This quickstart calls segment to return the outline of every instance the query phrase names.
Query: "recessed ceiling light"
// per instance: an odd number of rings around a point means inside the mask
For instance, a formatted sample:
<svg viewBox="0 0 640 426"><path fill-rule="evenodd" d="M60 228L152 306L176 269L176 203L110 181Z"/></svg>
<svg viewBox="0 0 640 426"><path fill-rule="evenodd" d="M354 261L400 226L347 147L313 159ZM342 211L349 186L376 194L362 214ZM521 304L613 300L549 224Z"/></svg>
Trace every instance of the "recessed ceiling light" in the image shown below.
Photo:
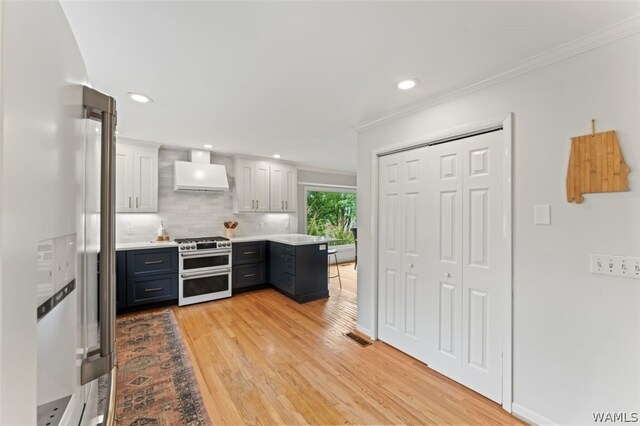
<svg viewBox="0 0 640 426"><path fill-rule="evenodd" d="M397 88L401 90L408 90L413 88L418 84L418 80L414 79L409 79L401 81L397 84Z"/></svg>
<svg viewBox="0 0 640 426"><path fill-rule="evenodd" d="M138 93L133 92L129 92L128 94L131 99L137 102L142 103L149 103L154 101L149 97L145 95Z"/></svg>
<svg viewBox="0 0 640 426"><path fill-rule="evenodd" d="M206 148L213 148L213 145L209 144L204 144L203 147Z"/></svg>
<svg viewBox="0 0 640 426"><path fill-rule="evenodd" d="M282 158L281 157L281 155L279 154L275 154L274 153L273 158L278 159Z"/></svg>

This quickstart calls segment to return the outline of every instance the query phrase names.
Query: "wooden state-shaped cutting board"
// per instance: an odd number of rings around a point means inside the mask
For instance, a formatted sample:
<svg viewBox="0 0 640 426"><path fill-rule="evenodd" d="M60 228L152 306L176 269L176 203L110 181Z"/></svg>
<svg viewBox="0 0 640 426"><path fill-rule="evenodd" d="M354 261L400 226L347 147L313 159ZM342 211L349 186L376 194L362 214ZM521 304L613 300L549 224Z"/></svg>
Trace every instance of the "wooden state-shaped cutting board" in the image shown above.
<svg viewBox="0 0 640 426"><path fill-rule="evenodd" d="M628 185L627 176L630 170L624 160L615 131L606 131L572 138L571 151L566 184L568 202L582 203L585 199L581 194L590 193L613 192L628 191Z"/></svg>

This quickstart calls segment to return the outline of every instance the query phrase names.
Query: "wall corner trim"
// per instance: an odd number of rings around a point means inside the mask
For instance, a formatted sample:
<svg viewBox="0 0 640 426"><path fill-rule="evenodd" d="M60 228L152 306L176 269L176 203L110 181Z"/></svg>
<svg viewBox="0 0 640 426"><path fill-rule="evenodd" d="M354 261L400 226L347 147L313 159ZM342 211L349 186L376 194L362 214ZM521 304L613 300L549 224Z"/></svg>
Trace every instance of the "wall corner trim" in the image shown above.
<svg viewBox="0 0 640 426"><path fill-rule="evenodd" d="M640 32L640 15L635 15L631 17L572 41L562 44L544 52L519 62L512 67L507 69L500 73L475 82L471 82L436 93L426 97L419 101L397 109L392 110L381 116L360 123L352 127L357 133L412 114L417 112L464 96L556 63L561 61L597 48Z"/></svg>
<svg viewBox="0 0 640 426"><path fill-rule="evenodd" d="M361 324L356 324L356 327L355 327L357 331L365 335L371 339L372 340L378 340L374 338L373 339L371 331L367 328L360 325Z"/></svg>
<svg viewBox="0 0 640 426"><path fill-rule="evenodd" d="M539 426L554 426L558 424L549 419L521 405L514 402L512 405L512 414L517 417L531 424Z"/></svg>

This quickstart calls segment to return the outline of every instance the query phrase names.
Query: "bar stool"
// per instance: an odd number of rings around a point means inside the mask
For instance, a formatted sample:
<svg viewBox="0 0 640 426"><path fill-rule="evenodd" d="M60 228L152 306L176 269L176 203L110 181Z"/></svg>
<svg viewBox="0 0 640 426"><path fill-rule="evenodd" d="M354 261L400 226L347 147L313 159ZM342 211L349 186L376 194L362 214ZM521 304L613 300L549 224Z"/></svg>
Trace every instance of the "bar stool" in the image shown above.
<svg viewBox="0 0 640 426"><path fill-rule="evenodd" d="M328 266L328 274L329 282L331 278L336 278L336 276L339 280L340 289L341 288L342 288L341 278L339 268L337 256L337 250L333 248L327 251L328 259L329 259ZM330 258L333 254L335 262L335 263L337 271L337 275L332 276L330 271L331 267L330 262Z"/></svg>

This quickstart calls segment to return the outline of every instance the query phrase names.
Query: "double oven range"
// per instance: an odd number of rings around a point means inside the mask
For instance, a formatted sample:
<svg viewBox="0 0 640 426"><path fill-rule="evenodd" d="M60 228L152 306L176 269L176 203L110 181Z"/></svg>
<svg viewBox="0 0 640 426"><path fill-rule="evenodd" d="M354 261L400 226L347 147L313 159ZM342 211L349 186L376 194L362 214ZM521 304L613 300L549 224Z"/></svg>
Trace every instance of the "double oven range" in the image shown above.
<svg viewBox="0 0 640 426"><path fill-rule="evenodd" d="M231 297L232 284L231 276L232 272L232 246L230 241L223 237L205 237L201 238L186 238L173 240L178 244L179 260L179 306Z"/></svg>

